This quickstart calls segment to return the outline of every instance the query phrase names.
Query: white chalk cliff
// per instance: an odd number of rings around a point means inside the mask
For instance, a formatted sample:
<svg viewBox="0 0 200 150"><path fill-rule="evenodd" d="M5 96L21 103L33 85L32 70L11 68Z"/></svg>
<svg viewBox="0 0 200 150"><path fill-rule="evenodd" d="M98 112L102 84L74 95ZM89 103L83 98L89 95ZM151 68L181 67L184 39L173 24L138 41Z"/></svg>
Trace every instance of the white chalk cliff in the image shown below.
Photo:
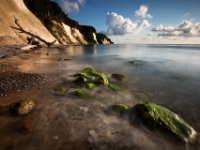
<svg viewBox="0 0 200 150"><path fill-rule="evenodd" d="M18 33L21 31L19 31L14 28L11 27L15 27L18 28L20 27L16 24L15 19L17 19L18 24L26 31L31 33L43 39L48 42L51 42L55 40L61 44L98 44L96 32L92 32L88 33L86 32L85 31L83 35L77 28L71 27L65 24L66 23L59 22L50 18L47 19L48 23L52 25L46 26L47 25L44 26L40 20L27 8L23 1L24 0L0 0L0 45L16 45L27 44L27 37L29 37L29 35L24 33ZM102 42L102 44L110 44L110 42L105 38ZM84 34L87 37L87 38L84 38ZM88 35L89 35L89 39L88 40Z"/></svg>
<svg viewBox="0 0 200 150"><path fill-rule="evenodd" d="M39 20L36 16L32 14L25 5L23 1L24 0L1 0L0 3L0 45L13 45L17 44L18 45L27 43L26 38L29 36L23 33L18 33L20 32L10 27L12 26L17 27L15 23L15 18L18 19L18 23L27 31L39 36L49 42L51 42L55 40L55 39L52 35L46 28Z"/></svg>

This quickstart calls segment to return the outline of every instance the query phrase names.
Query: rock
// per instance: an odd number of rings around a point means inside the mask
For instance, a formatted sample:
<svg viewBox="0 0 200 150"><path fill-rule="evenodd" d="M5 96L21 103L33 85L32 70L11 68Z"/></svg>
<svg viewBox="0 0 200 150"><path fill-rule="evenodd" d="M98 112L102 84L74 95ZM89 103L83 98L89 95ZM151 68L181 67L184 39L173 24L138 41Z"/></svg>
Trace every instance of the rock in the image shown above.
<svg viewBox="0 0 200 150"><path fill-rule="evenodd" d="M82 72L78 72L80 73L77 73L73 76L78 77L83 77L88 79L93 80L96 78L94 77Z"/></svg>
<svg viewBox="0 0 200 150"><path fill-rule="evenodd" d="M12 112L18 115L23 115L28 113L33 109L35 105L33 101L28 99L24 100L21 100L10 104L9 108L11 112Z"/></svg>
<svg viewBox="0 0 200 150"><path fill-rule="evenodd" d="M83 91L81 90L77 90L76 93L77 96L82 98L86 98L90 96L89 95Z"/></svg>
<svg viewBox="0 0 200 150"><path fill-rule="evenodd" d="M95 88L95 85L92 83L88 83L87 86L88 89L93 90L91 89Z"/></svg>
<svg viewBox="0 0 200 150"><path fill-rule="evenodd" d="M114 112L118 114L118 115L122 115L126 113L127 112L129 108L126 106L122 104L116 104L112 106L113 113Z"/></svg>
<svg viewBox="0 0 200 150"><path fill-rule="evenodd" d="M55 90L55 94L58 95L62 95L66 93L68 89L66 88L68 87L62 87L64 86L60 87Z"/></svg>
<svg viewBox="0 0 200 150"><path fill-rule="evenodd" d="M99 84L108 85L109 83L107 78L103 73L97 77L95 81L95 82Z"/></svg>
<svg viewBox="0 0 200 150"><path fill-rule="evenodd" d="M41 116L39 112L34 112L24 118L20 123L19 125L19 129L21 130L30 131L28 132L35 130L40 123L41 125Z"/></svg>
<svg viewBox="0 0 200 150"><path fill-rule="evenodd" d="M116 79L124 82L128 80L128 79L125 75L117 74L113 74L110 76Z"/></svg>
<svg viewBox="0 0 200 150"><path fill-rule="evenodd" d="M136 61L130 61L130 63L135 64L136 64Z"/></svg>
<svg viewBox="0 0 200 150"><path fill-rule="evenodd" d="M65 58L64 61L68 61L72 59Z"/></svg>
<svg viewBox="0 0 200 150"><path fill-rule="evenodd" d="M73 86L72 87L72 88L76 88L77 89L82 87L79 85L75 85Z"/></svg>
<svg viewBox="0 0 200 150"><path fill-rule="evenodd" d="M81 77L77 77L74 81L76 83L83 83L87 82L87 79L85 77L79 76Z"/></svg>
<svg viewBox="0 0 200 150"><path fill-rule="evenodd" d="M195 130L185 121L179 116L178 115L163 107L153 103L147 102L145 103L140 103L135 106L135 109L139 116L151 127L158 128L162 130L168 131L172 133L177 137L183 141L187 143L194 142L197 134Z"/></svg>
<svg viewBox="0 0 200 150"><path fill-rule="evenodd" d="M86 68L80 72L85 73L86 73L86 74L91 72L95 72L95 69L91 67L88 67Z"/></svg>
<svg viewBox="0 0 200 150"><path fill-rule="evenodd" d="M109 84L109 88L117 92L120 92L121 90L122 89L118 86L114 84Z"/></svg>
<svg viewBox="0 0 200 150"><path fill-rule="evenodd" d="M107 77L103 74L105 73L98 72L93 69L94 68L89 67L87 68L86 68L80 72L76 73L74 76L79 78L83 78L81 79L85 78L93 81L99 84L101 84L108 85L109 83Z"/></svg>

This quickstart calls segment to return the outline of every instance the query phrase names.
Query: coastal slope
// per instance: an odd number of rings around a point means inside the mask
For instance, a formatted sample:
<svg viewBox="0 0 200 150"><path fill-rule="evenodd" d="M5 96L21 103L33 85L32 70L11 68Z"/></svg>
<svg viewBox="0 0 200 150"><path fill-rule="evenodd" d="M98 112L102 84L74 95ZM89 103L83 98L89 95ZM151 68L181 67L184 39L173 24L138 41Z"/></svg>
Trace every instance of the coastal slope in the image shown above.
<svg viewBox="0 0 200 150"><path fill-rule="evenodd" d="M11 26L18 27L15 23L15 17L18 21L18 22L23 29L36 35L41 37L45 40L50 42L55 40L55 38L46 28L41 22L25 5L23 1L24 0L1 0L0 7L0 22L1 26L0 31L0 45L16 45L27 44L26 38L29 36L18 31L12 28Z"/></svg>

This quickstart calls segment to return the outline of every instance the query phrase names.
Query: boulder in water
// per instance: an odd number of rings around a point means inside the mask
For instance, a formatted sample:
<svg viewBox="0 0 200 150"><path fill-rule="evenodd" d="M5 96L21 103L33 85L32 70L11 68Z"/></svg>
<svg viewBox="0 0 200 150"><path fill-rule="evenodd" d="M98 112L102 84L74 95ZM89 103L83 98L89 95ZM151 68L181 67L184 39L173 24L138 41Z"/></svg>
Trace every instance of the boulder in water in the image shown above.
<svg viewBox="0 0 200 150"><path fill-rule="evenodd" d="M21 100L10 104L9 108L11 112L12 112L18 115L23 115L28 113L33 109L35 105L33 101L28 99L24 99L26 100Z"/></svg>
<svg viewBox="0 0 200 150"><path fill-rule="evenodd" d="M190 142L194 142L195 139L197 134L195 130L185 121L179 116L178 115L163 107L156 104L149 102L145 102L147 103L140 103L135 106L135 109L138 114L150 127L155 127L164 130L166 130L172 133L177 137L183 141L187 143Z"/></svg>
<svg viewBox="0 0 200 150"><path fill-rule="evenodd" d="M113 74L110 76L116 79L124 82L128 80L128 79L125 75L119 74Z"/></svg>
<svg viewBox="0 0 200 150"><path fill-rule="evenodd" d="M127 112L129 108L126 106L122 104L114 104L112 107L112 111L118 114L118 115L122 115L126 113Z"/></svg>
<svg viewBox="0 0 200 150"><path fill-rule="evenodd" d="M109 84L109 88L117 92L120 92L121 90L122 89L118 86L114 84Z"/></svg>

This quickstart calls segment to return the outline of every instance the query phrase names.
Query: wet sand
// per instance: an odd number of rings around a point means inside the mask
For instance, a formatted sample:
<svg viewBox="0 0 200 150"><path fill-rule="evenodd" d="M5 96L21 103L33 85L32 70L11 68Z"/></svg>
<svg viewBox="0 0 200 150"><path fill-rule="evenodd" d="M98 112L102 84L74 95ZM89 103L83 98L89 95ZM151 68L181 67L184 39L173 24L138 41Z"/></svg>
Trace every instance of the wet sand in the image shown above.
<svg viewBox="0 0 200 150"><path fill-rule="evenodd" d="M20 90L16 88L4 92L0 100L0 135L1 139L0 144L2 149L14 150L19 149L36 150L34 149L49 150L59 150L63 149L72 150L87 150L91 149L104 150L112 149L117 150L128 149L158 150L162 149L169 150L175 149L180 150L185 149L196 150L198 145L194 146L186 145L174 139L168 135L163 135L159 132L153 132L147 128L138 120L134 114L131 116L116 116L110 111L110 106L116 103L122 103L132 108L138 101L136 97L125 87L123 93L117 93L104 86L98 86L92 91L82 87L83 90L89 93L92 96L87 99L78 98L74 93L77 89L73 87L73 74L87 67L92 67L91 65L69 56L63 56L60 52L60 48L54 47L52 48L43 48L39 50L31 51L23 51L19 50L17 54L6 58L0 59L1 69L1 73L5 75L8 80L16 77L12 73L16 73L18 78L29 85L31 84L30 88L26 89L24 85ZM12 115L8 109L9 104L16 101L27 98L33 100L37 106L28 114L23 116L18 116ZM61 86L67 87L68 91L62 95L55 95L55 89ZM26 129L22 128L24 120L28 120ZM123 84L115 81L110 78L107 72L106 75L113 82L123 86ZM7 77L5 73L11 73ZM47 84L43 84L44 79ZM36 85L31 83L35 82ZM102 93L98 91L103 91Z"/></svg>

